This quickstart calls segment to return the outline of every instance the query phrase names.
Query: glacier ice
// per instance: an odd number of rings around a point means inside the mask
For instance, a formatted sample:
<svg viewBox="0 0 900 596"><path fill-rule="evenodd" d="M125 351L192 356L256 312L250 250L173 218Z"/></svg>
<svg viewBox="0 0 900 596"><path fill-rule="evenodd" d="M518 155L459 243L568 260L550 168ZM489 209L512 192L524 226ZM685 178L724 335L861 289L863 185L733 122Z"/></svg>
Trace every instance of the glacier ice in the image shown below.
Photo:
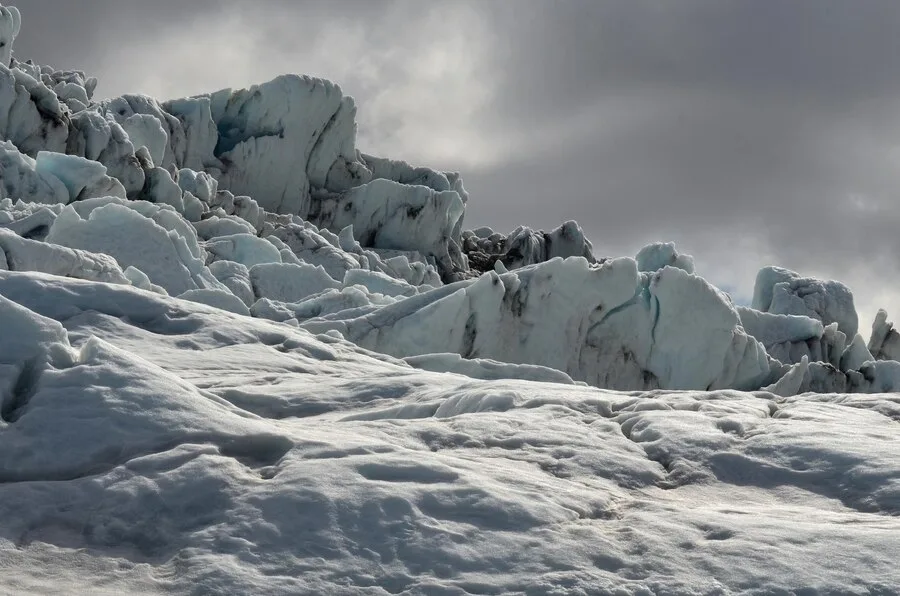
<svg viewBox="0 0 900 596"><path fill-rule="evenodd" d="M461 234L461 250L466 256L470 267L475 274L493 270L498 261L507 269L518 268L547 261L556 257L583 257L592 263L596 261L591 243L586 237L581 227L575 221L567 221L551 232L535 231L522 225L505 236L485 227L473 231L467 230Z"/></svg>
<svg viewBox="0 0 900 596"><path fill-rule="evenodd" d="M251 313L247 305L237 296L229 291L214 289L195 289L189 290L178 296L180 299L207 305L226 311L250 317Z"/></svg>
<svg viewBox="0 0 900 596"><path fill-rule="evenodd" d="M309 216L322 227L334 230L342 230L352 225L355 237L362 245L377 248L415 251L434 259L439 270L447 276L453 271L449 242L464 213L464 204L456 191L437 192L427 187L406 185L386 179L378 179L340 194L321 195L315 198Z"/></svg>
<svg viewBox="0 0 900 596"><path fill-rule="evenodd" d="M819 320L825 325L838 322L838 329L851 338L858 332L858 320L851 291L843 284L835 281L824 281L803 277L798 273L778 267L764 267L758 274L755 285L752 306L756 310L778 314L810 316Z"/></svg>
<svg viewBox="0 0 900 596"><path fill-rule="evenodd" d="M323 184L334 161L340 157L354 160L355 107L351 98L344 97L340 88L329 81L307 77L281 76L270 82L239 91L228 89L210 94L211 118L219 134L214 155L224 163L219 182L234 192L256 197L265 209L273 212L305 214L308 210L311 180Z"/></svg>
<svg viewBox="0 0 900 596"><path fill-rule="evenodd" d="M290 74L260 85L162 101L139 93L95 101L96 78L17 60L12 52L21 19L17 10L0 6L0 546L5 588L14 593L107 592L562 594L896 593L900 502L896 429L900 405L900 334L880 310L868 341L862 336L850 288L777 267L759 271L751 306L736 305L670 243L650 243L633 258L597 257L583 229L571 220L548 232L522 226L505 235L486 227L463 230L469 196L459 175L359 151L355 102L330 81Z"/></svg>
<svg viewBox="0 0 900 596"><path fill-rule="evenodd" d="M21 15L19 11L16 7L0 7L0 63L5 66L9 65L11 60L14 41L19 33L21 24Z"/></svg>
<svg viewBox="0 0 900 596"><path fill-rule="evenodd" d="M6 86L16 97L4 127L4 195L43 206L7 208L3 226L25 237L113 256L128 279L142 287L224 303L217 291L235 295L229 309L294 322L311 329L334 330L368 347L403 356L446 353L554 368L597 386L619 388L749 389L775 383L806 357L816 372L826 363L838 372L817 374L818 382L862 389L859 370L870 358L883 359L887 349L863 348L851 293L844 285L769 266L758 275L752 309L737 306L694 274L693 260L668 243L649 244L631 262L635 272L607 283L620 298L608 304L591 291L555 308L549 293L522 290L540 284L592 287L596 262L601 272L608 259L597 259L581 227L571 221L548 233L521 227L504 236L486 228L461 231L468 196L460 176L358 152L355 140L355 104L334 83L310 77L285 76L257 86L162 102L136 93L93 103L94 80L77 71L60 71L10 60ZM411 328L427 323L446 332L418 334ZM554 312L555 317L527 314L522 309ZM69 202L74 209L52 208Z"/></svg>
<svg viewBox="0 0 900 596"><path fill-rule="evenodd" d="M126 190L120 181L107 175L107 168L100 163L76 156L42 151L37 154L34 171L46 178L54 177L61 181L68 191L68 196L71 201L82 199L113 196L122 198L126 198Z"/></svg>
<svg viewBox="0 0 900 596"><path fill-rule="evenodd" d="M650 272L657 271L667 266L674 267L685 271L690 274L694 274L694 265L693 258L689 255L685 255L679 254L675 248L674 243L654 243L643 247L635 257L640 271Z"/></svg>
<svg viewBox="0 0 900 596"><path fill-rule="evenodd" d="M36 161L28 156L21 153L10 141L1 141L0 146L0 168L2 168L2 184L0 184L0 199L9 198L30 202L37 200L46 204L64 204L69 202L72 198L68 188L58 177L38 171Z"/></svg>
<svg viewBox="0 0 900 596"><path fill-rule="evenodd" d="M249 268L262 264L271 263L283 263L279 248L267 240L245 233L215 237L203 244L204 249L210 254L210 262L224 260L239 263Z"/></svg>
<svg viewBox="0 0 900 596"><path fill-rule="evenodd" d="M256 264L249 269L250 280L256 296L280 302L291 303L298 302L308 297L330 289L336 289L340 285L320 266L314 266L309 264L273 263Z"/></svg>
<svg viewBox="0 0 900 596"><path fill-rule="evenodd" d="M361 349L332 335L320 335L130 288L40 274L0 273L0 329L16 329L24 346L56 346L12 422L0 427L3 511L2 531L21 546L1 541L7 585L21 593L47 593L65 577L68 588L87 591L99 580L121 593L163 590L148 574L168 576L165 592L224 589L237 594L264 588L268 593L365 593L381 585L421 594L489 588L493 593L613 592L738 593L750 585L772 593L797 589L890 593L900 578L895 564L898 454L893 435L900 404L895 395L784 397L726 392L616 393L549 380L521 381L530 371L484 361L433 355L413 362L437 374ZM0 352L0 363L21 367L26 352ZM53 575L33 573L36 565Z"/></svg>
<svg viewBox="0 0 900 596"><path fill-rule="evenodd" d="M0 345L0 362L7 364L23 364L33 359L44 351L48 345L58 344L67 341L66 330L59 322L37 315L21 305L0 295L0 319L3 323L2 338ZM10 396L4 395L4 404Z"/></svg>
<svg viewBox="0 0 900 596"><path fill-rule="evenodd" d="M41 82L18 68L11 69L0 63L0 137L13 143L22 152L34 158L40 150L65 153L69 129L68 125L70 118L56 94Z"/></svg>
<svg viewBox="0 0 900 596"><path fill-rule="evenodd" d="M900 335L894 327L893 323L888 321L888 313L883 309L878 311L875 321L873 323L871 337L867 347L874 359L881 360L900 360Z"/></svg>
<svg viewBox="0 0 900 596"><path fill-rule="evenodd" d="M53 222L46 239L48 243L111 255L123 269L132 265L147 274L153 283L166 289L170 294L178 295L188 290L204 287L217 288L219 284L205 266L201 258L196 236L184 232L185 227L171 224L179 220L167 219L164 215L175 213L146 203L145 214L139 211L140 202L110 202L81 212L69 205Z"/></svg>
<svg viewBox="0 0 900 596"><path fill-rule="evenodd" d="M467 358L492 358L512 363L550 366L596 386L619 388L755 388L770 372L764 348L740 328L738 315L716 290L700 278L670 267L643 277L632 259L615 259L595 267L582 258L557 259L502 275L489 273L473 281L458 282L355 317L313 318L300 324L317 332L333 329L364 347L402 357L449 351ZM683 316L686 302L701 303L706 300L694 319ZM682 350L684 343L696 347L690 351Z"/></svg>
<svg viewBox="0 0 900 596"><path fill-rule="evenodd" d="M363 286L370 292L394 297L401 296L410 296L417 293L417 288L402 280L393 278L383 273L376 271L371 271L360 269L352 269L347 271L344 277L343 284L346 286L358 285Z"/></svg>
<svg viewBox="0 0 900 596"><path fill-rule="evenodd" d="M35 161L14 140L32 138L27 127L7 136L4 194L47 206L7 212L12 220L0 224L26 237L113 256L132 281L143 287L225 303L215 291L234 294L229 309L297 323L310 329L338 331L362 345L399 356L445 353L555 368L596 386L618 388L750 389L774 383L806 357L814 371L824 362L840 373L818 375L846 387L865 387L852 373L885 350L862 350L852 295L845 286L769 266L758 275L752 308L739 307L694 274L693 260L665 242L646 246L623 270L636 270L603 286L614 285L618 298L609 305L592 290L570 301L565 291L558 308L548 292L522 290L536 284L587 288L609 260L596 258L583 230L571 221L546 234L521 227L505 236L486 228L461 232L467 196L460 176L361 153L355 149L355 105L335 84L314 78L287 76L255 87L163 102L144 95L128 95L91 104L95 82L79 72L65 73L10 61L10 85L30 91L18 120L29 121L28 110L41 104L59 112L69 154L53 153L55 137L42 134ZM57 87L89 103L70 116L61 106ZM553 312L555 317L527 314L522 309ZM74 209L51 208L54 203L73 203ZM107 226L118 229L119 237L101 231ZM413 326L430 329L418 339ZM31 118L32 130L48 124ZM221 262L218 277L208 268ZM284 159L300 160L300 168Z"/></svg>
<svg viewBox="0 0 900 596"><path fill-rule="evenodd" d="M126 284L130 283L122 269L113 258L105 254L72 249L59 245L26 239L8 230L0 228L0 268L10 271L22 271L41 272L60 276L91 280L99 282Z"/></svg>
<svg viewBox="0 0 900 596"><path fill-rule="evenodd" d="M129 198L136 198L143 192L146 181L146 171L153 168L152 161L142 162L140 158L140 147L135 148L126 131L114 121L107 119L94 110L85 109L72 115L69 126L66 148L67 153L98 162L107 167L108 174L120 181L124 187Z"/></svg>
<svg viewBox="0 0 900 596"><path fill-rule="evenodd" d="M61 209L61 204L50 204L27 202L21 200L13 201L8 198L0 200L0 227L12 231L25 238L43 239L47 234L51 226Z"/></svg>
<svg viewBox="0 0 900 596"><path fill-rule="evenodd" d="M185 123L177 116L169 112L155 99L145 95L130 94L100 102L96 109L101 116L123 128L138 129L136 141L147 148L153 158L154 165L166 169L174 167L201 170L207 165L218 165L212 156L212 147L199 144L189 144ZM163 146L161 133L165 133L166 141ZM156 121L157 125L152 125L151 118Z"/></svg>
<svg viewBox="0 0 900 596"><path fill-rule="evenodd" d="M464 358L458 354L427 354L408 357L403 360L416 368L433 372L450 373L455 373L471 378L488 380L515 379L564 384L574 384L573 380L566 374L558 370L546 367L526 364L511 364L488 359L470 358Z"/></svg>
<svg viewBox="0 0 900 596"><path fill-rule="evenodd" d="M247 306L252 306L256 299L255 294L250 279L249 269L245 265L232 261L222 260L210 263L209 268L214 277Z"/></svg>

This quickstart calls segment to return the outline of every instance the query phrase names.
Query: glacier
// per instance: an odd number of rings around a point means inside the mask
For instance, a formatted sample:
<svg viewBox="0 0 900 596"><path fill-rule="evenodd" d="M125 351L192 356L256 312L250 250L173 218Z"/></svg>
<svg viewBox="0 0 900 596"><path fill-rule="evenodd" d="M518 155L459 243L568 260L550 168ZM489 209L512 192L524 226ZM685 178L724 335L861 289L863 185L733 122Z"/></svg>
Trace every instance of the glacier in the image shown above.
<svg viewBox="0 0 900 596"><path fill-rule="evenodd" d="M692 258L665 241L647 245L633 257L601 257L578 223L568 220L554 230L466 228L467 193L461 175L367 154L357 148L356 102L331 81L290 74L262 84L161 101L139 93L95 101L96 77L18 60L12 48L22 25L18 9L0 6L0 556L4 593L537 594L900 594L900 426L900 334L881 310L864 338L850 287L774 266L759 270L751 305L741 305L701 276Z"/></svg>

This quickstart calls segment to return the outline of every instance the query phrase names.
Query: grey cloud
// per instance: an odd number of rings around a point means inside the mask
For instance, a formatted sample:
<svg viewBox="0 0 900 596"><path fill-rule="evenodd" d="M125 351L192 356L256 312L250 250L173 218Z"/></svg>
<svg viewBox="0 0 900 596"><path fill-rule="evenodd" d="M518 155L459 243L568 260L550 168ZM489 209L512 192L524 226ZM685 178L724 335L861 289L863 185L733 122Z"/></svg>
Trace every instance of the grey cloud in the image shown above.
<svg viewBox="0 0 900 596"><path fill-rule="evenodd" d="M498 132L563 121L571 113L592 114L579 141L545 149L539 134L531 142L532 155L502 168L470 172L466 179L474 197L469 220L487 220L504 229L523 219L544 227L565 216L581 220L602 252L612 255L653 239L673 239L721 273L741 265L750 284L756 268L773 260L796 268L868 284L854 288L860 296L889 286L896 297L900 287L891 280L899 273L896 194L900 182L894 149L900 140L900 63L893 59L900 49L900 3L878 1L844 2L710 1L648 2L624 1L539 3L534 11L505 10L507 51L496 54L503 92L486 116ZM730 239L742 238L744 247L756 247L757 255L729 255ZM610 135L603 123L627 121ZM626 97L607 110L605 98ZM855 194L862 198L862 209L850 200ZM512 216L507 204L517 200Z"/></svg>
<svg viewBox="0 0 900 596"><path fill-rule="evenodd" d="M173 27L190 24L194 35L207 39L210 59L214 61L218 47L234 42L214 27L207 26L209 19L231 12L241 14L251 26L265 28L269 42L275 49L286 42L285 50L296 50L292 45L298 38L314 41L317 23L347 17L362 20L377 13L390 3L379 0L342 0L338 2L320 2L313 0L256 0L250 3L227 0L88 0L81 1L59 0L23 0L18 3L25 26L16 46L16 57L21 60L30 59L59 68L71 68L106 74L95 70L103 64L111 64L117 50L139 41L144 41L160 36ZM165 70L167 58L161 50L158 67Z"/></svg>
<svg viewBox="0 0 900 596"><path fill-rule="evenodd" d="M863 0L852 2L803 0L788 2L777 0L681 0L672 3L653 0L579 0L563 2L536 2L528 11L519 3L493 3L499 33L515 36L503 54L506 68L497 70L518 100L512 109L525 109L534 103L536 110L545 113L562 103L629 89L650 92L697 89L756 96L778 95L814 104L837 104L886 95L895 96L900 88L900 64L890 58L900 52L900 39L895 33L900 23L900 4L889 0Z"/></svg>
<svg viewBox="0 0 900 596"><path fill-rule="evenodd" d="M6 2L18 6L23 18L22 33L16 43L15 52L19 59L33 59L37 62L61 68L74 68L89 70L105 54L115 53L118 44L127 44L129 40L152 37L174 20L184 19L192 20L201 18L205 12L221 8L225 3L221 0L193 0L186 2L179 0L94 0L80 1L56 0L26 0L21 2Z"/></svg>

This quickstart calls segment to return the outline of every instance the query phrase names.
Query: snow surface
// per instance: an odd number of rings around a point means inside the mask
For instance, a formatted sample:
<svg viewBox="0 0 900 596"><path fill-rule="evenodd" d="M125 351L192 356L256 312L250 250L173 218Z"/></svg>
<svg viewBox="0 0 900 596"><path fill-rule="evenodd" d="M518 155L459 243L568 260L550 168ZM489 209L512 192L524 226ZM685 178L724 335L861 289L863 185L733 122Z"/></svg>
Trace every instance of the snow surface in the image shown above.
<svg viewBox="0 0 900 596"><path fill-rule="evenodd" d="M505 235L484 227L462 230L468 196L460 175L361 153L356 147L355 102L330 81L291 74L251 87L165 101L135 94L95 102L93 77L16 60L12 47L22 21L17 9L0 9L0 593L385 594L900 595L900 334L881 310L865 339L848 286L776 267L760 270L751 307L737 306L670 243L651 243L634 257L601 258L573 220L547 232L520 227Z"/></svg>
<svg viewBox="0 0 900 596"><path fill-rule="evenodd" d="M900 440L900 396L823 395L784 399L768 393L708 392L619 393L572 385L513 380L482 381L468 376L417 370L344 341L131 288L35 273L2 273L0 281L3 340L4 416L0 438L3 516L0 533L6 591L50 594L63 585L74 593L645 594L892 594L900 583L896 554L900 548Z"/></svg>

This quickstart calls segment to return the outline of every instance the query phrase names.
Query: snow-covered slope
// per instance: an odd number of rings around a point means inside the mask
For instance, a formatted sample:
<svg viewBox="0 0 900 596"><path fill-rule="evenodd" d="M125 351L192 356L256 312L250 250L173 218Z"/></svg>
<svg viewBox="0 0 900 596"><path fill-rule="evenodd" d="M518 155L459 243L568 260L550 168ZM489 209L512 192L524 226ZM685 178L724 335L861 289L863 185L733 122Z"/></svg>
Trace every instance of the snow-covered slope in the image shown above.
<svg viewBox="0 0 900 596"><path fill-rule="evenodd" d="M772 266L759 271L752 307L739 306L696 273L693 260L669 243L649 244L634 258L600 258L575 221L548 232L519 227L507 236L486 228L463 230L467 195L460 176L361 153L356 146L355 103L330 81L290 75L260 85L166 101L135 94L95 102L96 78L16 60L11 51L22 22L18 10L0 6L0 561L3 593L443 594L900 594L900 433L900 353L900 337L883 310L864 339L849 287Z"/></svg>
<svg viewBox="0 0 900 596"><path fill-rule="evenodd" d="M778 398L768 393L698 392L613 393L586 387L510 379L485 381L461 375L425 372L334 338L122 286L38 274L2 273L0 279L0 320L8 333L0 350L4 405L0 439L4 588L10 593L69 593L482 594L651 594L794 593L891 594L900 583L896 554L900 548L900 443L897 439L900 399L897 395Z"/></svg>

